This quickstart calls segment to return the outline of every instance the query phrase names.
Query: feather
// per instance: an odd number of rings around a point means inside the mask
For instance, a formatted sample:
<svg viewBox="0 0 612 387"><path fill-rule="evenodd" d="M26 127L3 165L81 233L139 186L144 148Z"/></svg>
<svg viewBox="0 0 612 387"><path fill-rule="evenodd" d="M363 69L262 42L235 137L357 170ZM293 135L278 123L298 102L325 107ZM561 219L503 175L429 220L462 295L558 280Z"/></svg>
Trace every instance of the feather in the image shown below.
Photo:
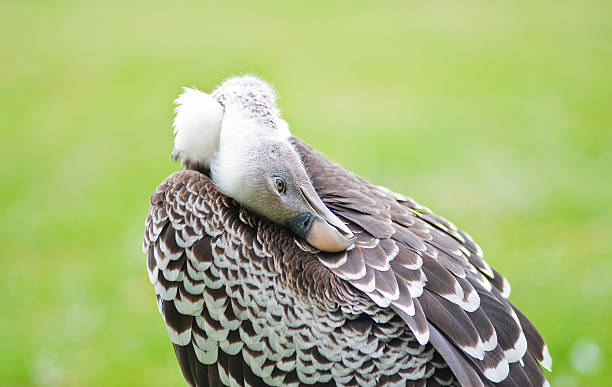
<svg viewBox="0 0 612 387"><path fill-rule="evenodd" d="M166 301L162 301L162 312L171 341L175 344L182 345L186 345L190 342L193 317L181 314L175 307L173 302Z"/></svg>
<svg viewBox="0 0 612 387"><path fill-rule="evenodd" d="M430 336L430 325L428 325L427 319L419 302L415 302L414 305L415 311L415 315L409 315L401 309L392 304L392 309L404 320L412 332L414 336L421 345L424 345L428 343Z"/></svg>
<svg viewBox="0 0 612 387"><path fill-rule="evenodd" d="M209 387L208 366L201 363L198 360L191 345L183 346L173 344L177 359L181 367L184 376L188 384L192 386L202 386Z"/></svg>
<svg viewBox="0 0 612 387"><path fill-rule="evenodd" d="M343 265L333 270L340 278L348 280L359 279L366 275L366 269L365 260L361 249L353 249L348 251L347 256L348 254L347 261Z"/></svg>
<svg viewBox="0 0 612 387"><path fill-rule="evenodd" d="M535 360L537 360L543 367L549 371L552 369L552 361L545 342L535 327L521 311L513 305L511 305L519 319L521 325L525 334L528 345L528 350Z"/></svg>
<svg viewBox="0 0 612 387"><path fill-rule="evenodd" d="M494 294L483 291L475 286L479 293L483 309L497 332L503 332L497 336L499 345L504 351L509 364L515 362L522 358L527 348L527 343L519 321L513 317L514 313L503 298L497 298Z"/></svg>
<svg viewBox="0 0 612 387"><path fill-rule="evenodd" d="M472 357L481 360L484 358L484 351L483 344L477 331L473 324L463 309L452 303L426 290L419 299L422 307L429 320L443 331L459 348Z"/></svg>
<svg viewBox="0 0 612 387"><path fill-rule="evenodd" d="M472 368L464 356L457 349L434 325L430 324L429 326L430 338L431 342L444 359L461 385L465 387L484 387L484 385L476 370Z"/></svg>
<svg viewBox="0 0 612 387"><path fill-rule="evenodd" d="M549 386L549 384L544 375L544 374L533 357L528 353L522 358L524 365L522 369L529 379L533 386L542 387Z"/></svg>
<svg viewBox="0 0 612 387"><path fill-rule="evenodd" d="M376 290L382 294L387 298L391 300L396 300L399 296L399 291L397 279L393 273L389 271L382 271L374 270L374 273L376 285Z"/></svg>
<svg viewBox="0 0 612 387"><path fill-rule="evenodd" d="M428 259L424 261L423 267L423 271L427 279L426 288L436 294L454 303L458 304L462 303L464 296L463 288L451 273L435 260Z"/></svg>

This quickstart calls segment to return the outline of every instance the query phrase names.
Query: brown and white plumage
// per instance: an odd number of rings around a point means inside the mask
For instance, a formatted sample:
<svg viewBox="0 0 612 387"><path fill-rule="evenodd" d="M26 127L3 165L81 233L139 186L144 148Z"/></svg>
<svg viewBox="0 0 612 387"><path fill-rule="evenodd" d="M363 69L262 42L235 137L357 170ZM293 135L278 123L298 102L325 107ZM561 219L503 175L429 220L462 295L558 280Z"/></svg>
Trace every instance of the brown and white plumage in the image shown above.
<svg viewBox="0 0 612 387"><path fill-rule="evenodd" d="M488 385L519 386L548 385L538 363L549 369L552 364L544 341L526 317L507 300L510 290L508 282L482 259L482 252L469 235L411 199L375 185L347 171L293 136L286 141L295 149L320 200L349 228L355 239L348 249L338 252L324 252L309 245L288 228L249 210L218 190L205 163L183 158L188 169L169 176L152 194L143 247L148 254L148 272L186 381L197 386L287 385L390 386ZM221 91L212 95L228 110Z"/></svg>

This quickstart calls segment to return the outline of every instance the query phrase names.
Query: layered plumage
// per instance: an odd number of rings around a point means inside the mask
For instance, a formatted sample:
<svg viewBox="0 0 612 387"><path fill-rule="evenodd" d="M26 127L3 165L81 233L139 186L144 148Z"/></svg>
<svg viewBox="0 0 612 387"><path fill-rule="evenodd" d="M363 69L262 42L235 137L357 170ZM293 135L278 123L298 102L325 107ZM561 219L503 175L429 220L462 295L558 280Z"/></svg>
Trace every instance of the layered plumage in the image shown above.
<svg viewBox="0 0 612 387"><path fill-rule="evenodd" d="M357 240L346 250L330 254L314 248L287 228L245 208L218 190L205 164L192 163L187 169L169 176L152 195L144 239L149 276L185 378L191 385L206 386L276 385L399 386L465 385L541 386L548 385L538 363L549 369L552 363L544 341L529 320L507 299L511 290L508 282L482 259L482 251L469 235L409 198L373 184L344 169L293 136L286 139L297 152L312 184L322 201L350 230ZM223 105L222 92L215 97Z"/></svg>

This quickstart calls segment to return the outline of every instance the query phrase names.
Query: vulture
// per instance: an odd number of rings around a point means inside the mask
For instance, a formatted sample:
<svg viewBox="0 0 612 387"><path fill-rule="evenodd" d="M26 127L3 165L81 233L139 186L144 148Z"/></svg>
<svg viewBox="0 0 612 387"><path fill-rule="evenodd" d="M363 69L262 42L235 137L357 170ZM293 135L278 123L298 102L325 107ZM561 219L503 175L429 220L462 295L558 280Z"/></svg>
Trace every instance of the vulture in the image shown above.
<svg viewBox="0 0 612 387"><path fill-rule="evenodd" d="M189 87L176 99L173 158L180 161L184 169L167 177L151 195L143 244L148 271L169 336L187 384L197 386L549 386L541 366L550 371L552 361L544 340L526 316L509 301L510 283L484 260L482 250L465 231L404 195L376 185L348 171L291 134L276 104L276 93L268 83L252 75L228 78L210 94Z"/></svg>

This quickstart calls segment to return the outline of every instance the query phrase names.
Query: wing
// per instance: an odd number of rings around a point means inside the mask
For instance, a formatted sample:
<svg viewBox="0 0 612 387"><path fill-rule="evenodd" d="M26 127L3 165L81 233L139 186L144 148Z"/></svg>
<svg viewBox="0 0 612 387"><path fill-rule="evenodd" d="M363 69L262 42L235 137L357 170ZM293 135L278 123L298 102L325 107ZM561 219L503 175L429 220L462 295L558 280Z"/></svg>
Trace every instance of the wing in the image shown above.
<svg viewBox="0 0 612 387"><path fill-rule="evenodd" d="M348 172L296 138L294 142L321 198L335 214L345 221L357 237L356 247L339 254L316 253L321 262L340 278L345 280L366 294L381 308L389 307L404 319L420 343L432 342L463 386L495 384L513 386L542 386L548 384L538 363L550 370L552 362L543 339L528 319L507 299L510 293L510 285L500 274L483 260L482 251L470 236L445 219L438 216L409 198L372 184L356 175Z"/></svg>

